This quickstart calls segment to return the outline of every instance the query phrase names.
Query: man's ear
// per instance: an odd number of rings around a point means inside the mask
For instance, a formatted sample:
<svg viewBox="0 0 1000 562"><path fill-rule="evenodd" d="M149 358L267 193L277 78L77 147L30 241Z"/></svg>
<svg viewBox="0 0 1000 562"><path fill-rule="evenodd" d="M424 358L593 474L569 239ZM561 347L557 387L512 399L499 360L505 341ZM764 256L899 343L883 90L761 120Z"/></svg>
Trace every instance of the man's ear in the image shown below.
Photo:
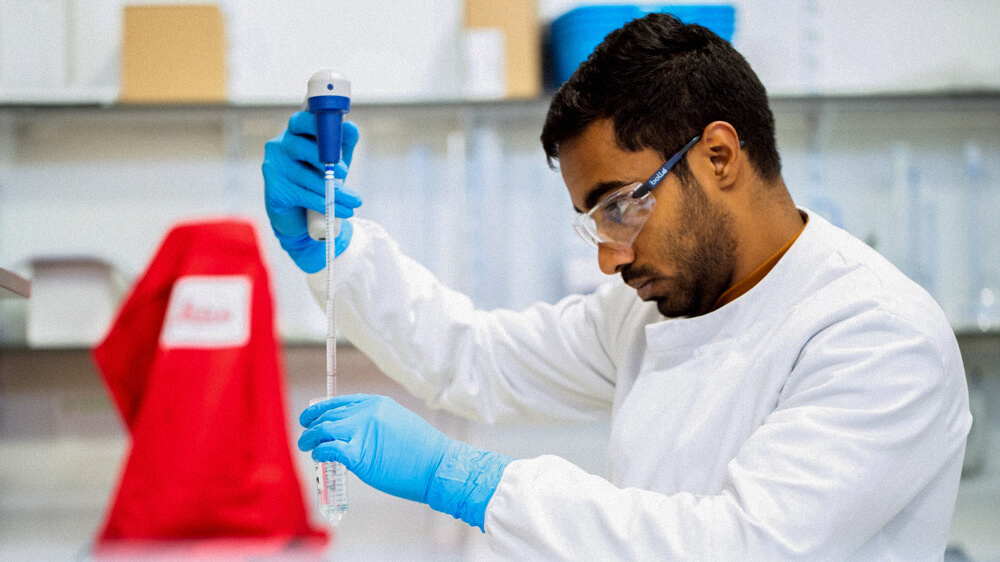
<svg viewBox="0 0 1000 562"><path fill-rule="evenodd" d="M723 121L715 121L706 126L702 134L703 151L707 154L710 165L708 170L711 174L719 188L725 190L731 188L739 174L743 159L741 157L742 150L738 134L732 125Z"/></svg>

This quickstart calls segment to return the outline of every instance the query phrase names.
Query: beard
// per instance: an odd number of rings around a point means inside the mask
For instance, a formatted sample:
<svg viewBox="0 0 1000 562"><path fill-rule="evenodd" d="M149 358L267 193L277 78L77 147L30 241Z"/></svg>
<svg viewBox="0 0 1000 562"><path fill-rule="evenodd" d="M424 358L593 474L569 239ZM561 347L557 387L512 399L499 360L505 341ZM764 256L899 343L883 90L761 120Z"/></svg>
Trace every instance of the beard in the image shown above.
<svg viewBox="0 0 1000 562"><path fill-rule="evenodd" d="M682 199L680 217L677 226L655 242L652 248L657 262L674 264L676 273L667 278L650 266L628 267L621 273L624 280L646 277L654 278L662 286L661 293L653 298L660 313L671 318L700 316L711 311L718 299L732 283L737 244L735 238L733 217L725 208L709 199L700 183L692 175L680 182Z"/></svg>

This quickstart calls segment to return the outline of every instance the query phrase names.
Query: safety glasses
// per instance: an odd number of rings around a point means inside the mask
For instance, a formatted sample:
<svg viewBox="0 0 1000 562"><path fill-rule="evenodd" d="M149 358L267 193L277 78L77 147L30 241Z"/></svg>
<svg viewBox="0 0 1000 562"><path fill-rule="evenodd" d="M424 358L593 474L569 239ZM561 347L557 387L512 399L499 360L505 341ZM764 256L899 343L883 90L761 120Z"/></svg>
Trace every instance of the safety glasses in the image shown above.
<svg viewBox="0 0 1000 562"><path fill-rule="evenodd" d="M689 142L668 160L645 182L628 185L614 191L599 201L589 212L578 215L573 225L577 233L587 242L596 247L602 244L618 249L629 249L657 203L651 192L661 182L687 151L699 141L702 136L698 135Z"/></svg>

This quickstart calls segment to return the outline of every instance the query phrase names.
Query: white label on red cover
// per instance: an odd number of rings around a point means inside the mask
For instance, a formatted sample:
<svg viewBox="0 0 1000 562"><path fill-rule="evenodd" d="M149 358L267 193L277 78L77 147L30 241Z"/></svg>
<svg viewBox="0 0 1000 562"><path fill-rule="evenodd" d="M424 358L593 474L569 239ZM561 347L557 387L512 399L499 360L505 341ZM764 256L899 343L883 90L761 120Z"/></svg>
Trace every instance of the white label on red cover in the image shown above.
<svg viewBox="0 0 1000 562"><path fill-rule="evenodd" d="M186 276L178 279L173 287L160 340L161 348L222 348L243 346L248 342L250 333L250 300L252 283L248 276Z"/></svg>

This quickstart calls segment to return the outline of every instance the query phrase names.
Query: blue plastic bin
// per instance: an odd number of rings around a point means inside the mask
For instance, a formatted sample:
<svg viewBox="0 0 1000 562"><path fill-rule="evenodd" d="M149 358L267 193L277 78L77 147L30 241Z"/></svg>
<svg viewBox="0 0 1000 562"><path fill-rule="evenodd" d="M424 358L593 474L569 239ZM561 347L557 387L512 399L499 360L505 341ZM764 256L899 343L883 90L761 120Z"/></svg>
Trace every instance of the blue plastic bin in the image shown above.
<svg viewBox="0 0 1000 562"><path fill-rule="evenodd" d="M653 6L621 5L595 5L575 8L553 21L550 36L554 86L565 82L607 34L628 22L652 12L671 13L685 23L695 23L707 27L727 41L731 40L735 26L735 8L730 5L663 5Z"/></svg>

